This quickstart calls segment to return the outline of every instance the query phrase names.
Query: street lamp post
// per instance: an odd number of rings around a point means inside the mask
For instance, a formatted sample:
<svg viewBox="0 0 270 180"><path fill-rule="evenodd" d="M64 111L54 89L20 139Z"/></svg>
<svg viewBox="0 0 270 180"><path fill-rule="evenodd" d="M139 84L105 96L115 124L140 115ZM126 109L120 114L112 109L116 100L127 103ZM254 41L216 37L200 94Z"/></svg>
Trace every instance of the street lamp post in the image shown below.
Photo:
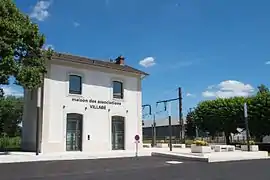
<svg viewBox="0 0 270 180"><path fill-rule="evenodd" d="M248 104L244 103L244 115L245 121L246 131L246 135L247 143L248 151L250 151L250 140L249 133L248 118L248 114L247 105Z"/></svg>

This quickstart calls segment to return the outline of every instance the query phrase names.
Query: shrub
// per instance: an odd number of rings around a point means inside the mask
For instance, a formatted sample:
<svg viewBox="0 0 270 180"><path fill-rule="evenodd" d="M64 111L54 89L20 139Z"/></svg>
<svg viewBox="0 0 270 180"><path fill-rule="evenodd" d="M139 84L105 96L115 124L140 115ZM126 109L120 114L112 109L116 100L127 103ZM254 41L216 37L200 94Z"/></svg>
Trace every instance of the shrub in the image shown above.
<svg viewBox="0 0 270 180"><path fill-rule="evenodd" d="M194 143L194 141L192 140L185 140L185 144L188 145L190 145Z"/></svg>
<svg viewBox="0 0 270 180"><path fill-rule="evenodd" d="M152 142L152 140L143 140L143 143L147 144L151 144Z"/></svg>
<svg viewBox="0 0 270 180"><path fill-rule="evenodd" d="M208 146L208 143L206 141L200 140L196 140L192 143L196 144L196 146Z"/></svg>
<svg viewBox="0 0 270 180"><path fill-rule="evenodd" d="M255 145L255 141L251 140L249 142L250 145ZM244 143L247 144L247 142Z"/></svg>

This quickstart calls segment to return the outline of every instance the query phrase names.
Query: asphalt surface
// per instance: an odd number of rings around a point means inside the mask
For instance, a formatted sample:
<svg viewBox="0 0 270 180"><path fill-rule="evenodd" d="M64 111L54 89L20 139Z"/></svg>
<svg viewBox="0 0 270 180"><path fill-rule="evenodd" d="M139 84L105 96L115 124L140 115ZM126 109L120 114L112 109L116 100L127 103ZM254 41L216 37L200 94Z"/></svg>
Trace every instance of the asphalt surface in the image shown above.
<svg viewBox="0 0 270 180"><path fill-rule="evenodd" d="M141 157L139 158L103 159L101 160L84 160L62 161L32 162L22 163L0 164L0 179L3 180L78 180L237 180L270 180L270 160L241 161L237 162L214 163L210 163L190 161L184 161L180 164L169 164L165 162L174 159L151 157Z"/></svg>

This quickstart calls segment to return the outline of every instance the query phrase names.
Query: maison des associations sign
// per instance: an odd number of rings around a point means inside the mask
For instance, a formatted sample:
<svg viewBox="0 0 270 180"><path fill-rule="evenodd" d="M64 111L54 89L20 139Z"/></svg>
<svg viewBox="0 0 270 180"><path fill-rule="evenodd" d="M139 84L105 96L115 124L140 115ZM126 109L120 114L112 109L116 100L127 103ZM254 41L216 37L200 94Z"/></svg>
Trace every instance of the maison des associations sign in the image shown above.
<svg viewBox="0 0 270 180"><path fill-rule="evenodd" d="M98 109L105 110L107 109L107 105L121 105L121 102L112 101L106 100L99 100L83 98L72 98L73 103L74 102L89 103L89 107L92 109Z"/></svg>

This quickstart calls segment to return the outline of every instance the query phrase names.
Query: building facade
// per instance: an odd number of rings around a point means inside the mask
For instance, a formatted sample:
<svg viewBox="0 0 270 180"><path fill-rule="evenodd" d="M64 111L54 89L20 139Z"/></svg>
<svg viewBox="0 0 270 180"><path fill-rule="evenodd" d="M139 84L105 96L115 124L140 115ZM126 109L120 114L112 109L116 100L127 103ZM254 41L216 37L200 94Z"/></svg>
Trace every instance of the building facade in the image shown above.
<svg viewBox="0 0 270 180"><path fill-rule="evenodd" d="M43 153L72 151L95 152L103 152L115 150L134 150L135 145L134 140L135 135L142 137L142 102L141 81L148 74L126 65L123 57L117 58L115 62L95 60L66 54L55 53L52 58L47 63L47 72L44 78L44 82L42 87L36 91L31 91L25 90L25 105L23 118L22 145L23 150L36 151ZM143 148L140 143L139 148Z"/></svg>

